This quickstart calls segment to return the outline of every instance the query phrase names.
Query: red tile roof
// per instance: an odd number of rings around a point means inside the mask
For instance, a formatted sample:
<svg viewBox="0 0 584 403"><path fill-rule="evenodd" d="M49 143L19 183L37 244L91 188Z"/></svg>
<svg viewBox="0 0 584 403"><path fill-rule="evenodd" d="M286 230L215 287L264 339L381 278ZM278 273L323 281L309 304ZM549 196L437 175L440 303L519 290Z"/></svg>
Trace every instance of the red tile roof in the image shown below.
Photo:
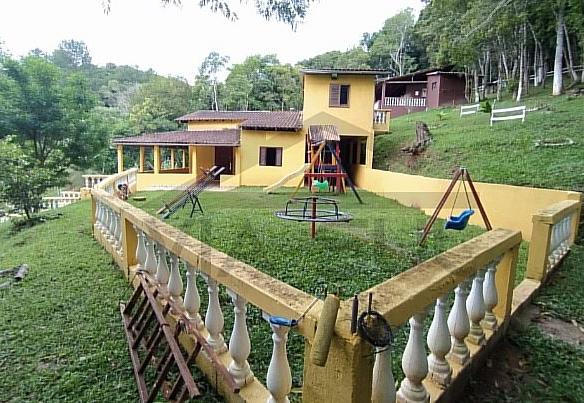
<svg viewBox="0 0 584 403"><path fill-rule="evenodd" d="M318 144L324 141L340 141L340 136L337 127L334 125L309 125L309 137L312 144Z"/></svg>
<svg viewBox="0 0 584 403"><path fill-rule="evenodd" d="M197 121L241 121L241 129L256 130L272 130L297 131L302 128L302 112L298 111L201 111L197 111L175 119L180 122Z"/></svg>
<svg viewBox="0 0 584 403"><path fill-rule="evenodd" d="M240 129L224 129L222 130L177 131L150 133L129 137L118 138L113 140L113 144L128 145L173 145L177 146L184 145L206 145L229 146L239 146L240 142Z"/></svg>

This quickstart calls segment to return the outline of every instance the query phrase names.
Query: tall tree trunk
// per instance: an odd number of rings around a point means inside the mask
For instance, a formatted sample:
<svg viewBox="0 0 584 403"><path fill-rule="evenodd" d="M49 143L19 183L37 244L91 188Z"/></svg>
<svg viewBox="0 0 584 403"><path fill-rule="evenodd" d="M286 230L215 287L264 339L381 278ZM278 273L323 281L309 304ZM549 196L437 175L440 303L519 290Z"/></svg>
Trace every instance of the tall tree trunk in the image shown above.
<svg viewBox="0 0 584 403"><path fill-rule="evenodd" d="M561 95L562 91L563 83L562 69L563 67L562 62L563 57L564 27L565 23L564 18L564 9L563 3L556 13L556 44L554 64L553 89L552 94L553 96Z"/></svg>
<svg viewBox="0 0 584 403"><path fill-rule="evenodd" d="M215 80L213 83L213 101L214 105L213 108L215 111L219 111L218 103L217 88L217 83Z"/></svg>
<svg viewBox="0 0 584 403"><path fill-rule="evenodd" d="M475 103L476 103L480 102L479 85L479 76L477 68L475 66L474 71L474 92L475 94L474 99Z"/></svg>
<svg viewBox="0 0 584 403"><path fill-rule="evenodd" d="M516 98L516 102L520 102L522 97L524 81L525 59L525 45L523 42L520 46L519 59L519 72L517 92Z"/></svg>
<svg viewBox="0 0 584 403"><path fill-rule="evenodd" d="M500 99L501 87L502 75L501 77L502 61L502 53L499 58L498 65L498 74L497 87L496 100L499 101Z"/></svg>
<svg viewBox="0 0 584 403"><path fill-rule="evenodd" d="M574 66L572 52L571 48L570 39L567 28L566 24L564 24L564 33L565 39L568 58L568 67L572 77L574 83L578 81L578 76L574 69Z"/></svg>

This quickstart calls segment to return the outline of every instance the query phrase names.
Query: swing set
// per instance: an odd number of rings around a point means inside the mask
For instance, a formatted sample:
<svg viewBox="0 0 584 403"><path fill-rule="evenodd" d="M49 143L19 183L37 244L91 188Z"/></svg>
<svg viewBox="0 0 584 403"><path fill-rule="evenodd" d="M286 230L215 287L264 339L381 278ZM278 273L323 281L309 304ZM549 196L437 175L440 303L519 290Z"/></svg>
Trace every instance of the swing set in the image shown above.
<svg viewBox="0 0 584 403"><path fill-rule="evenodd" d="M425 225L419 244L422 245L427 238L439 214L453 190L458 181L458 186L455 195L450 214L445 223L445 229L463 231L467 226L470 218L475 212L471 204L467 187L467 183L487 230L491 230L492 227L479 197L473 182L467 169L463 167L459 167L456 171L453 178L446 191L440 200L433 214ZM467 203L467 208L458 215L453 215L454 209L462 186L463 187Z"/></svg>

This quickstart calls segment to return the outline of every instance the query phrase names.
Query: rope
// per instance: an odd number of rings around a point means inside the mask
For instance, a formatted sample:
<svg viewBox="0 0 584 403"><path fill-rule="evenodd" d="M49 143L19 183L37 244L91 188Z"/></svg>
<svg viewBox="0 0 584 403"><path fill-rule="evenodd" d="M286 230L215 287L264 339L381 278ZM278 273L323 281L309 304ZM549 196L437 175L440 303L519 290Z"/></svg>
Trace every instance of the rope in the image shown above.
<svg viewBox="0 0 584 403"><path fill-rule="evenodd" d="M460 181L455 195L455 197L454 202L453 202L450 214L450 216L452 216L456 203L460 190L460 188L462 183ZM463 181L464 183L464 179L463 177Z"/></svg>

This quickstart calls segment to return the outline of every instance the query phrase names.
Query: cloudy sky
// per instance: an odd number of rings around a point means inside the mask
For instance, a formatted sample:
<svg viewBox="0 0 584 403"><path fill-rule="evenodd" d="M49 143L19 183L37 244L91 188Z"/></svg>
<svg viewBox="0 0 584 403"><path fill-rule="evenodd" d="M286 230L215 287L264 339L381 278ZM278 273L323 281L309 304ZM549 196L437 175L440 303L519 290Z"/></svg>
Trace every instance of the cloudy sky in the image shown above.
<svg viewBox="0 0 584 403"><path fill-rule="evenodd" d="M236 0L232 2L239 16L239 21L231 22L219 15L198 7L198 0L182 0L183 6L163 6L159 0L111 0L111 13L104 14L101 0L13 0L3 2L0 11L0 38L1 46L15 56L23 55L36 48L51 52L63 38L81 40L87 44L95 65L108 63L136 65L143 69L152 68L160 74L182 76L192 81L197 67L209 52L214 50L230 57L231 62L241 62L247 55L276 53L281 62L293 63L329 50L345 50L357 44L363 32L378 30L386 19L405 7L411 7L418 11L422 5L421 0L318 0L313 4L305 21L294 33L288 25L274 21L268 22L255 14L253 7L242 5Z"/></svg>

